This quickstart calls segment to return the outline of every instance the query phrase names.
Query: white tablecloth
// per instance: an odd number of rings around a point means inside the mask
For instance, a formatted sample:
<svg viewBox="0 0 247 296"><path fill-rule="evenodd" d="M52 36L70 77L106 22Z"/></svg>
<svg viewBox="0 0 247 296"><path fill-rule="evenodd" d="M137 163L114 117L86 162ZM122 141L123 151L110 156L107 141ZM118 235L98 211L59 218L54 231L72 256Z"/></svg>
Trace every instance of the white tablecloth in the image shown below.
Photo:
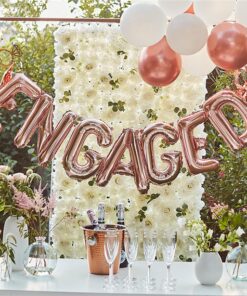
<svg viewBox="0 0 247 296"><path fill-rule="evenodd" d="M56 269L51 277L36 277L28 276L23 272L14 272L11 281L7 282L0 282L0 296L22 296L26 295L41 296L45 295L49 296L64 295L68 296L91 295L107 295L111 294L126 295L155 295L166 294L160 289L147 292L142 289L134 291L121 289L110 292L103 289L103 284L106 276L101 276L93 275L88 273L87 264L86 260L64 259L59 259L58 264ZM225 269L222 278L216 286L203 286L198 283L194 274L194 263L189 263L175 262L172 266L172 272L177 281L175 290L167 293L167 295L202 295L206 296L215 295L247 295L247 282L237 282L229 279ZM151 271L152 277L156 277L158 286L166 276L164 263L160 262L155 262L152 267ZM138 276L144 278L146 274L146 266L145 262L136 262L134 265L134 274ZM127 273L127 268L123 268L118 274L119 277L124 277Z"/></svg>

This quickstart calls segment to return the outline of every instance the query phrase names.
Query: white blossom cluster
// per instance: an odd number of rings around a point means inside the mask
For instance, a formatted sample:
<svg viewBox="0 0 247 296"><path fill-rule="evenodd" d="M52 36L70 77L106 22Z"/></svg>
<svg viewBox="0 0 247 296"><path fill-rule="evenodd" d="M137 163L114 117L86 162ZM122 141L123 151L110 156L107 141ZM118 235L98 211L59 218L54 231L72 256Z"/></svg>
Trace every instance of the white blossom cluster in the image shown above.
<svg viewBox="0 0 247 296"><path fill-rule="evenodd" d="M100 24L87 23L62 26L55 33L55 87L56 94L55 98L54 125L60 120L64 112L72 110L82 118L91 118L100 119L107 123L112 129L113 138L115 141L124 128L143 128L153 123L162 121L171 122L176 126L179 116L174 110L177 106L181 111L184 107L188 114L199 109L199 105L204 101L206 91L204 79L181 73L177 80L169 86L161 88L154 88L142 81L137 69L139 49L133 47L125 42L120 35L118 25ZM144 227L156 229L161 237L164 230L178 230L178 240L177 257L181 254L190 256L188 248L181 236L183 232L183 225L178 225L176 214L176 208L181 207L184 202L188 205L187 219L198 219L200 216L199 212L203 205L201 198L204 190L202 186L204 179L203 175L190 176L185 172L181 172L171 185L158 186L152 184L147 195L142 195L138 192L133 178L125 176L114 175L106 187L99 187L90 179L79 182L71 179L66 175L62 165L62 159L66 143L60 148L53 163L52 189L57 195L57 207L52 223L57 223L71 207L79 209L81 215L79 221L75 220L70 223L61 223L53 232L53 240L58 252L66 257L81 257L85 255L85 250L81 226L89 223L86 214L87 208L93 208L96 212L99 201L105 202L106 214L106 222L116 223L115 205L120 201L124 202L127 209L126 214L126 226L135 227L141 232ZM165 149L160 147L161 140L157 139L156 151L158 156L166 150L171 151L175 150L182 151L180 141L175 145ZM109 149L101 149L96 145L95 136L90 136L85 144L106 156ZM115 103L119 101L124 102L124 110L114 110L108 103ZM205 137L203 125L196 129L196 136ZM139 212L143 207L147 207L143 221L141 223ZM161 194L158 198L146 204L152 194ZM162 166L157 156L157 161L162 170ZM150 108L153 116L148 116ZM83 150L80 160L83 161ZM142 250L138 253L142 257ZM186 167L185 160L183 166Z"/></svg>

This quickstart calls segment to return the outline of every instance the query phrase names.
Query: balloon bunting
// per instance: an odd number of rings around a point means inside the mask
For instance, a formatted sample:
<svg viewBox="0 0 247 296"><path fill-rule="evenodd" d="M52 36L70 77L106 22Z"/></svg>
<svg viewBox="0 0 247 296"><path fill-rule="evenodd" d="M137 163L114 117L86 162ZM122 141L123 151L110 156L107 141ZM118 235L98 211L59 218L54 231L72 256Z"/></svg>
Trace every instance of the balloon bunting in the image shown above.
<svg viewBox="0 0 247 296"><path fill-rule="evenodd" d="M53 124L53 99L45 93L33 82L23 74L15 74L11 80L0 87L0 107L5 108L9 101L15 102L14 98L17 93L23 93L35 101L33 107L16 136L14 141L16 146L20 148L26 147L34 134L38 132L37 152L39 163L46 166L52 160L71 130L73 130L65 149L63 160L64 169L69 177L79 180L83 180L95 175L97 184L104 187L114 174L133 176L138 190L143 194L148 191L150 183L161 185L170 182L176 178L182 167L182 155L180 151L165 152L160 156L162 161L167 167L162 171L157 167L154 147L154 142L158 137L162 138L167 145L172 145L181 140L184 155L190 172L194 174L205 172L217 169L219 165L218 161L214 159L201 159L198 155L199 150L205 148L206 143L205 139L194 138L193 131L198 125L208 121L214 126L229 147L233 150L238 150L247 146L247 102L231 91L221 91L207 100L203 105L201 110L181 118L178 122L178 128L163 122L150 125L142 130L124 129L118 138L113 144L108 155L102 156L99 152L89 149L84 152L85 164L80 164L78 158L86 140L89 135L96 135L98 146L109 147L112 143L112 137L111 128L101 120L91 119L79 120L76 114L67 111L54 129ZM237 134L223 113L223 108L226 104L232 106L239 112L245 123L245 132L241 135ZM130 155L130 161L127 165L120 160L128 148Z"/></svg>

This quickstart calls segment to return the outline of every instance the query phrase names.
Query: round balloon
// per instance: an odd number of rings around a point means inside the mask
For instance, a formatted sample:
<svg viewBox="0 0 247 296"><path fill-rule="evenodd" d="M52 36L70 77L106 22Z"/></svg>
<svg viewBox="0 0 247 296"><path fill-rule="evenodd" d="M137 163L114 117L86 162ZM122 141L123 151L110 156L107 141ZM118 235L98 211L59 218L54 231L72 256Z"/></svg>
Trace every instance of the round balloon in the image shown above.
<svg viewBox="0 0 247 296"><path fill-rule="evenodd" d="M192 1L190 0L159 0L158 3L162 8L165 12L167 16L172 17L176 16L184 12L189 8L192 3Z"/></svg>
<svg viewBox="0 0 247 296"><path fill-rule="evenodd" d="M219 67L226 70L235 70L240 68L247 64L247 28L237 23L228 22L224 22L214 27L209 37L207 42L208 50L209 55L212 61Z"/></svg>
<svg viewBox="0 0 247 296"><path fill-rule="evenodd" d="M123 36L129 43L138 47L144 47L152 45L158 42L165 34L167 26L167 19L165 14L163 10L159 6L154 4L150 2L139 2L132 5L125 10L120 20L120 29Z"/></svg>
<svg viewBox="0 0 247 296"><path fill-rule="evenodd" d="M182 66L184 70L190 74L197 76L204 76L212 72L215 67L215 65L211 60L209 57L207 50L207 46L204 46L200 51L193 55L188 55L182 56Z"/></svg>
<svg viewBox="0 0 247 296"><path fill-rule="evenodd" d="M235 0L226 0L222 1L216 0L194 0L194 8L195 14L202 18L207 24L214 25L218 24L223 21L228 19L228 18L234 10Z"/></svg>
<svg viewBox="0 0 247 296"><path fill-rule="evenodd" d="M167 41L171 48L178 53L184 55L189 55L193 54L197 52L205 45L207 41L208 33L207 28L203 21L197 16L193 14L188 13L184 13L175 17L171 22L168 27L167 32Z"/></svg>
<svg viewBox="0 0 247 296"><path fill-rule="evenodd" d="M168 85L174 81L180 73L181 69L181 59L180 55L174 52L169 46L166 40L166 38L162 38L158 43L152 46L143 49L140 54L138 66L140 75L144 81L153 86L160 87Z"/></svg>
<svg viewBox="0 0 247 296"><path fill-rule="evenodd" d="M236 21L241 24L247 26L247 1L245 0L238 0L236 6Z"/></svg>

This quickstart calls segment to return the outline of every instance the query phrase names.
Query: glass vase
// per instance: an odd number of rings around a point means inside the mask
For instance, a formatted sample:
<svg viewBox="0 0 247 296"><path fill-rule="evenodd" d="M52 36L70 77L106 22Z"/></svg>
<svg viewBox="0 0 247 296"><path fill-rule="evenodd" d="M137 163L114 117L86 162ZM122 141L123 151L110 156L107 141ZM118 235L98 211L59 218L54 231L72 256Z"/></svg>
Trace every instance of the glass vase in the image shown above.
<svg viewBox="0 0 247 296"><path fill-rule="evenodd" d="M0 277L1 281L9 281L11 279L12 267L11 260L8 256L4 254L5 255L0 256Z"/></svg>
<svg viewBox="0 0 247 296"><path fill-rule="evenodd" d="M45 241L45 237L36 237L36 241L27 248L24 255L24 268L26 272L30 274L35 276L50 275L54 270L57 264L57 254L53 247L47 243Z"/></svg>
<svg viewBox="0 0 247 296"><path fill-rule="evenodd" d="M233 248L228 254L226 260L226 265L227 271L231 278L235 280L242 281L247 281L247 245L243 243L242 243L237 247Z"/></svg>

